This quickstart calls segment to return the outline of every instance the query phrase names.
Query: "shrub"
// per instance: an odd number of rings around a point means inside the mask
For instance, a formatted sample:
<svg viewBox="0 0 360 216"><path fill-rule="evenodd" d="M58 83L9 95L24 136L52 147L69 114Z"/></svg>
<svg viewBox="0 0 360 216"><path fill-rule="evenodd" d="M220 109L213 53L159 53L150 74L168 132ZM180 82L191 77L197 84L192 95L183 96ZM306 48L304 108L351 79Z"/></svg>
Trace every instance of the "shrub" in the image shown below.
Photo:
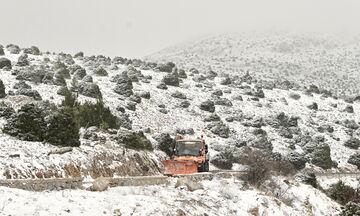
<svg viewBox="0 0 360 216"><path fill-rule="evenodd" d="M48 125L47 129L46 138L48 142L54 145L63 146L71 146L75 147L80 146L79 135L79 129L76 124L73 115L72 110L68 108L66 108L58 111L51 115L48 121Z"/></svg>
<svg viewBox="0 0 360 216"><path fill-rule="evenodd" d="M211 159L211 163L217 167L221 169L231 169L233 165L234 160L234 156L233 156L232 152L228 151L224 151L226 152L222 152L216 155Z"/></svg>
<svg viewBox="0 0 360 216"><path fill-rule="evenodd" d="M149 141L143 133L142 131L138 132L135 132L124 129L123 129L118 132L118 136L117 138L118 142L125 144L125 147L128 148L142 150L151 150L152 152L153 148L151 142Z"/></svg>
<svg viewBox="0 0 360 216"><path fill-rule="evenodd" d="M292 175L296 173L294 166L290 163L286 161L275 161L270 159L270 155L258 150L254 150L256 151L251 151L244 155L240 158L240 162L248 166L246 174L242 177L251 184L255 186L259 186L263 183L269 178L271 174L274 175L282 175L286 176L288 175Z"/></svg>
<svg viewBox="0 0 360 216"><path fill-rule="evenodd" d="M331 187L327 190L326 191L327 195L342 205L344 205L349 202L351 201L356 203L360 203L360 193L359 189L354 190L352 187L345 185L341 180L336 183L330 186Z"/></svg>
<svg viewBox="0 0 360 216"><path fill-rule="evenodd" d="M99 100L94 104L88 101L83 104L79 104L76 97L70 92L65 93L65 98L62 102L62 106L70 108L69 112L71 112L74 117L76 124L78 128L83 127L87 128L88 127L95 126L101 129L115 128L115 129L119 128L118 118L112 114L109 108L105 106L103 101Z"/></svg>
<svg viewBox="0 0 360 216"><path fill-rule="evenodd" d="M12 136L15 136L21 139L29 141L43 141L45 137L46 129L46 123L44 119L44 113L37 105L29 103L21 107L17 113L15 113L8 118L8 123L4 126L3 132L8 134Z"/></svg>
<svg viewBox="0 0 360 216"><path fill-rule="evenodd" d="M344 207L342 210L342 212L338 215L341 216L351 216L360 215L360 204L352 202L348 202Z"/></svg>
<svg viewBox="0 0 360 216"><path fill-rule="evenodd" d="M158 147L161 151L165 152L168 156L172 156L174 147L175 145L175 140L167 133L163 133L153 137L158 143Z"/></svg>
<svg viewBox="0 0 360 216"><path fill-rule="evenodd" d="M352 149L358 149L360 146L360 140L356 138L353 138L353 137L349 139L344 143L344 146L348 147Z"/></svg>

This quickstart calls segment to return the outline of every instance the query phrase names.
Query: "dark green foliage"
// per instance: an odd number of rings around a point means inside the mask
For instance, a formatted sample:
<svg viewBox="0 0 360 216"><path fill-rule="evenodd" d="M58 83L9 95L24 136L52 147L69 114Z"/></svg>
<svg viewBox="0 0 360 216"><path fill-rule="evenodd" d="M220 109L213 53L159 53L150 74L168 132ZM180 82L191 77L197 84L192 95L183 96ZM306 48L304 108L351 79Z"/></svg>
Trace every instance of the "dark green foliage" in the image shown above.
<svg viewBox="0 0 360 216"><path fill-rule="evenodd" d="M102 100L99 100L94 104L90 102L85 102L84 104L80 104L76 101L76 97L70 92L65 93L65 98L63 102L62 101L62 106L70 108L70 111L74 117L76 123L78 127L89 127L94 126L98 127L102 129L115 128L119 128L117 117L112 114L109 108L105 106Z"/></svg>
<svg viewBox="0 0 360 216"><path fill-rule="evenodd" d="M60 110L52 115L50 117L48 121L48 126L46 136L47 141L52 144L54 145L61 146L69 146L76 147L80 146L79 135L79 130L76 124L70 108L66 108Z"/></svg>
<svg viewBox="0 0 360 216"><path fill-rule="evenodd" d="M348 202L344 207L342 210L342 212L338 215L341 216L359 216L360 214L360 204L353 202Z"/></svg>
<svg viewBox="0 0 360 216"><path fill-rule="evenodd" d="M103 100L99 100L94 104L90 102L85 102L84 104L76 106L75 109L75 117L76 121L79 126L84 127L96 126L103 129L114 128L118 128L117 119L111 112L109 108L104 106Z"/></svg>
<svg viewBox="0 0 360 216"><path fill-rule="evenodd" d="M168 156L172 156L173 155L173 151L175 144L175 140L167 133L163 133L153 137L158 143L158 147L161 151L165 152Z"/></svg>
<svg viewBox="0 0 360 216"><path fill-rule="evenodd" d="M324 169L329 169L331 168L333 163L331 159L330 148L328 144L323 143L323 144L317 146L311 154L310 156L311 158L310 162L315 165L320 167Z"/></svg>
<svg viewBox="0 0 360 216"><path fill-rule="evenodd" d="M215 165L217 167L221 169L231 169L234 161L235 160L233 154L231 152L227 151L223 152L222 152L216 155L211 159L211 163Z"/></svg>
<svg viewBox="0 0 360 216"><path fill-rule="evenodd" d="M6 95L5 91L5 87L2 80L0 78L0 98L4 98Z"/></svg>
<svg viewBox="0 0 360 216"><path fill-rule="evenodd" d="M151 150L152 152L153 148L151 142L149 141L143 133L142 131L138 132L135 132L123 129L119 131L118 136L117 138L118 142L125 144L125 147L128 148L140 150Z"/></svg>
<svg viewBox="0 0 360 216"><path fill-rule="evenodd" d="M354 190L352 187L345 185L341 180L336 183L330 186L330 187L326 192L330 198L331 197L334 200L341 204L341 205L345 205L347 203L351 201L357 203L359 203L360 201L360 193L359 189Z"/></svg>
<svg viewBox="0 0 360 216"><path fill-rule="evenodd" d="M351 138L344 143L344 146L348 147L352 149L358 149L360 146L360 140L356 138L353 137Z"/></svg>
<svg viewBox="0 0 360 216"><path fill-rule="evenodd" d="M22 106L17 113L12 115L8 119L8 123L4 126L3 132L13 136L15 136L21 139L29 141L43 141L45 137L46 129L46 123L44 119L44 114L40 108L34 104L27 104Z"/></svg>
<svg viewBox="0 0 360 216"><path fill-rule="evenodd" d="M304 183L312 186L315 188L319 188L319 187L316 176L315 174L311 172L312 173L308 173L308 172L306 173L300 173L297 175L295 176L298 178Z"/></svg>

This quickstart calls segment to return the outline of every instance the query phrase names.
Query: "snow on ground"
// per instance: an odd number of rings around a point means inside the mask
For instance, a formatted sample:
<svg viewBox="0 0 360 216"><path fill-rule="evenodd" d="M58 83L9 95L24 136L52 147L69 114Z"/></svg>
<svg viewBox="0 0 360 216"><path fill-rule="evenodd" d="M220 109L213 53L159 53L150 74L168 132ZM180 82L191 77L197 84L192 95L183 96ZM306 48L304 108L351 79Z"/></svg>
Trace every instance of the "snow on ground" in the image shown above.
<svg viewBox="0 0 360 216"><path fill-rule="evenodd" d="M222 77L218 77L204 85L214 85L212 89L204 87L202 88L196 87L196 83L190 75L179 87L168 86L169 90L161 90L156 87L166 73L149 70L141 70L142 74L152 76L150 83L134 82L134 92L149 91L151 95L150 99L144 99L138 104L135 112L127 110L133 123L133 130L151 129L150 133L145 135L150 138L157 133L169 132L173 134L177 128L193 128L195 132L195 137L205 133L205 138L210 147L210 156L218 153L212 148L216 145L222 145L226 146L229 139L240 139L246 141L253 136L251 127L245 127L239 122L226 122L224 118L240 114L247 116L268 118L282 112L290 116L299 116L299 126L303 132L308 132L311 137L319 134L315 128L324 124L328 124L334 127L335 133L323 133L331 149L332 160L336 161L340 169L356 169L356 167L347 163L348 157L357 151L345 147L343 144L350 136L345 132L346 128L334 121L346 119L353 120L360 119L360 103L352 103L355 113L348 113L343 111L348 103L331 98L324 98L319 95L309 96L297 91L276 89L270 90L264 89L265 98L258 101L250 100L251 96L245 95L243 89L226 86L219 84ZM109 140L104 145L83 143L80 148L64 155L50 156L45 156L53 147L47 144L32 142L19 141L0 132L1 138L0 168L4 169L8 168L33 171L41 167L57 167L73 162L83 165L85 161L93 160L88 158L89 152L104 151L113 151L115 155L120 155L124 150ZM216 105L216 112L232 131L232 138L226 139L218 137L205 128L207 123L202 120L210 114L199 109L199 104L207 99L211 99L213 89L221 89L225 92L223 97L232 101L233 107L221 106ZM118 70L111 70L109 66L103 66L109 71L109 76L103 77L93 76L94 82L99 85L105 102L115 114L121 114L116 110L116 106L125 106L126 101L121 99L114 91L115 83L109 81L112 77L126 69L126 65L118 65ZM284 155L292 151L289 147L289 140L280 136L277 131L269 126L263 127L272 141L275 152L279 152ZM63 96L57 95L56 91L61 87L27 82L40 93L43 99L58 103L62 100ZM9 96L0 100L12 105L16 109L25 103L31 101L27 96ZM4 83L7 91L11 90L13 86L17 81L10 71L1 71L0 78ZM170 96L175 90L184 93L191 104L187 109L179 108L178 104L183 100ZM50 54L45 54L41 56L28 55L32 65L42 64L43 58L56 59L56 55ZM315 112L306 107L315 101L320 109ZM19 55L9 53L5 51L6 57L16 62ZM165 104L168 114L164 114L158 111L158 105ZM75 59L76 63L86 68L89 75L91 71L82 60ZM289 97L290 92L298 93L301 97L298 101ZM95 99L79 95L79 101L92 100ZM236 101L231 98L237 95L243 96L243 101ZM0 118L0 130L5 122ZM297 146L295 150L301 152L301 148ZM354 136L358 137L359 133L355 131ZM9 157L15 154L21 157ZM336 108L331 104L338 104ZM6 178L3 174L0 178ZM227 94L225 90L230 90Z"/></svg>
<svg viewBox="0 0 360 216"><path fill-rule="evenodd" d="M47 191L45 192L32 192L15 189L0 187L0 215L25 216L35 215L39 216L56 215L84 215L88 216L111 215L120 215L124 216L133 215L157 215L161 216L166 215L230 215L237 215L241 216L254 215L334 215L340 211L339 205L332 201L323 194L310 186L296 183L290 186L286 193L288 200L277 198L267 193L252 188L248 188L243 182L236 179L213 179L215 180L202 182L203 188L192 192L183 187L174 188L175 180L170 184L166 185L139 187L119 187L111 188L103 192L92 192L81 190Z"/></svg>

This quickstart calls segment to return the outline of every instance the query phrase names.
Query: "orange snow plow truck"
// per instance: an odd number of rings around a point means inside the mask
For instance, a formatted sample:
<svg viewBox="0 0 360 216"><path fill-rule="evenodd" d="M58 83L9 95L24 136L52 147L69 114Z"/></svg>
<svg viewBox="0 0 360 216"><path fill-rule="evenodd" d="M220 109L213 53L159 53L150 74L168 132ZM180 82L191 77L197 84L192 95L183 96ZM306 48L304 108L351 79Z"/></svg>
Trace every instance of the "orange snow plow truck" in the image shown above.
<svg viewBox="0 0 360 216"><path fill-rule="evenodd" d="M201 135L201 139L176 139L175 145L173 149L173 155L171 160L161 161L164 165L165 169L164 175L188 174L202 172L209 172L209 164L208 147Z"/></svg>

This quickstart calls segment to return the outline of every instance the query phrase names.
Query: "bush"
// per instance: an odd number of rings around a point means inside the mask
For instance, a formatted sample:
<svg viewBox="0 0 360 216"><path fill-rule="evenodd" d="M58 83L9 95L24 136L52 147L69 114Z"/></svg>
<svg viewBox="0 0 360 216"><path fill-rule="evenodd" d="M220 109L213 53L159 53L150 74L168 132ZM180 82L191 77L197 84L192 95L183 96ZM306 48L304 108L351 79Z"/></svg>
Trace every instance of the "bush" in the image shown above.
<svg viewBox="0 0 360 216"><path fill-rule="evenodd" d="M344 205L349 202L352 201L350 202L360 203L360 193L359 189L354 190L352 187L345 185L341 180L336 183L330 186L331 187L327 190L326 191L327 195L342 205Z"/></svg>
<svg viewBox="0 0 360 216"><path fill-rule="evenodd" d="M217 167L221 169L231 169L233 165L232 165L234 161L234 157L232 153L228 151L224 151L226 152L222 152L216 155L211 159L211 163Z"/></svg>
<svg viewBox="0 0 360 216"><path fill-rule="evenodd" d="M68 108L67 108L59 110L49 117L46 138L48 142L54 145L61 146L70 146L75 147L80 146L79 135L79 129L76 124L73 115L72 110Z"/></svg>
<svg viewBox="0 0 360 216"><path fill-rule="evenodd" d="M348 147L352 149L358 149L360 146L360 140L356 138L353 138L353 137L349 139L344 143L344 146Z"/></svg>
<svg viewBox="0 0 360 216"><path fill-rule="evenodd" d="M140 150L151 150L152 152L153 148L151 142L149 141L143 133L142 131L138 132L135 132L124 129L120 129L118 133L118 137L117 138L118 142L125 144L125 147L128 148Z"/></svg>
<svg viewBox="0 0 360 216"><path fill-rule="evenodd" d="M344 207L342 210L342 212L338 215L341 216L351 216L360 215L360 204L352 202L348 202Z"/></svg>
<svg viewBox="0 0 360 216"><path fill-rule="evenodd" d="M46 123L44 119L45 114L43 112L37 105L28 103L21 107L17 113L15 113L8 118L8 123L4 126L3 132L8 134L19 138L23 140L32 141L43 141L45 137L46 131Z"/></svg>
<svg viewBox="0 0 360 216"><path fill-rule="evenodd" d="M105 106L103 101L99 100L94 104L88 101L83 104L79 104L76 97L69 91L65 94L65 98L62 102L62 106L70 108L70 111L74 117L76 124L78 128L83 127L87 128L88 127L95 126L101 129L115 128L115 129L119 128L118 118L112 114L109 108Z"/></svg>
<svg viewBox="0 0 360 216"><path fill-rule="evenodd" d="M168 156L172 156L173 155L173 151L175 144L175 140L167 133L163 133L153 137L158 143L158 147L161 151L165 152Z"/></svg>
<svg viewBox="0 0 360 216"><path fill-rule="evenodd" d="M251 184L255 186L259 186L263 183L269 178L271 174L274 175L282 175L286 176L288 175L292 175L296 173L294 166L288 162L284 161L275 161L270 159L270 155L258 150L248 152L246 155L245 155L240 158L240 162L248 166L246 173L243 178Z"/></svg>

